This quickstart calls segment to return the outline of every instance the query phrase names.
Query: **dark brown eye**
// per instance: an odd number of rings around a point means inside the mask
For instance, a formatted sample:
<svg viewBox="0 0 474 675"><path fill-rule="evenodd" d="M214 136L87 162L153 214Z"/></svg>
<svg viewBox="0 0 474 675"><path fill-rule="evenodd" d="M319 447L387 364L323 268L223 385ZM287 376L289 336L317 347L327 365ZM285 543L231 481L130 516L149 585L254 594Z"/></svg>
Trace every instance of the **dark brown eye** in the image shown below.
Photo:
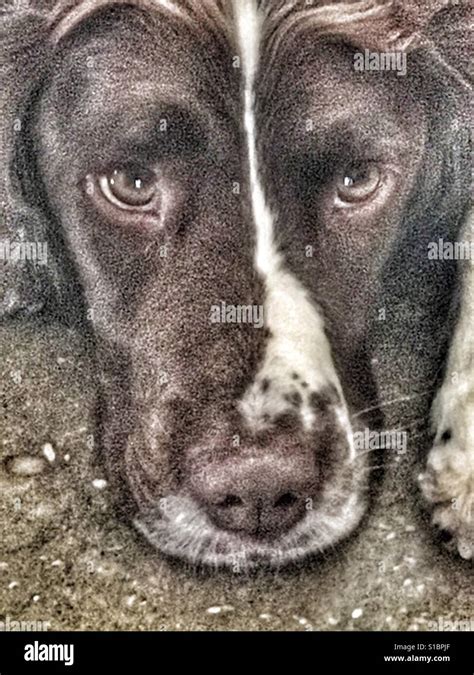
<svg viewBox="0 0 474 675"><path fill-rule="evenodd" d="M127 210L146 210L153 202L157 188L157 177L155 173L149 169L140 167L128 166L130 167L117 168L113 169L110 173L103 175L99 178L99 185L106 199L117 207Z"/></svg>
<svg viewBox="0 0 474 675"><path fill-rule="evenodd" d="M338 196L341 201L347 203L355 203L364 201L370 198L376 191L380 185L381 181L381 174L379 168L374 164L366 163L347 168L338 175L336 188Z"/></svg>

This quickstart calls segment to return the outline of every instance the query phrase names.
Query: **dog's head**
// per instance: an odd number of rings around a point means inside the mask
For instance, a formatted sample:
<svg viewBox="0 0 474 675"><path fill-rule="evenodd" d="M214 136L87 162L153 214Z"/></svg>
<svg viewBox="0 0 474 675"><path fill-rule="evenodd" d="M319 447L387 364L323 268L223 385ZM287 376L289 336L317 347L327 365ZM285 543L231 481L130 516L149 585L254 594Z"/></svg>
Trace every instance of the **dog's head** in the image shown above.
<svg viewBox="0 0 474 675"><path fill-rule="evenodd" d="M387 402L410 396L413 420L426 412L450 333L448 316L455 279L455 266L437 265L427 255L428 242L455 237L466 209L469 167L465 58L456 36L466 16L463 7L411 14L386 2L325 3L194 0L75 0L47 9L12 10L2 21L9 60L7 102L4 119L7 155L3 177L7 235L48 242L52 257L42 274L53 281L55 304L80 302L96 337L103 398L102 445L110 473L132 501L136 525L159 550L198 562L247 566L264 561L278 565L321 550L354 531L366 507L369 453L353 440L367 427L408 420ZM6 269L3 311L18 309L43 280ZM370 51L406 57L405 72L355 68L356 58L370 59ZM65 261L74 269L74 281L65 282Z"/></svg>

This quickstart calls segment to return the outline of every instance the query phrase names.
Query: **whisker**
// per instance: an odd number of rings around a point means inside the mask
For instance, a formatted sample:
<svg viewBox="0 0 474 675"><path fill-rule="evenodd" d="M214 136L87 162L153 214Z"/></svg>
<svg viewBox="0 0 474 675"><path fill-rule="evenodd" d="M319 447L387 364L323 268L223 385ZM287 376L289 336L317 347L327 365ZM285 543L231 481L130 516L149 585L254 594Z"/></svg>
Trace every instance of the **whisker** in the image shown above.
<svg viewBox="0 0 474 675"><path fill-rule="evenodd" d="M390 467L396 466L400 466L397 462L394 462L390 463L384 463L371 466L361 469L361 471L371 473L369 472L377 470L382 469L386 469Z"/></svg>
<svg viewBox="0 0 474 675"><path fill-rule="evenodd" d="M404 397L397 399L390 400L386 402L382 401L379 403L367 408L364 410L358 411L351 416L351 418L359 416L364 413L379 409L386 406L391 405L404 400L408 400L415 399L433 392L438 389L437 381L440 373L444 367L443 362L437 369L431 381L432 386L425 390L421 392L415 394L406 398Z"/></svg>
<svg viewBox="0 0 474 675"><path fill-rule="evenodd" d="M387 401L383 401L377 404L356 412L351 415L351 419L354 419L368 412L374 411L397 403L404 402L420 398L429 394L433 392L436 388L430 388L430 389L411 395L407 396L403 396L398 398Z"/></svg>

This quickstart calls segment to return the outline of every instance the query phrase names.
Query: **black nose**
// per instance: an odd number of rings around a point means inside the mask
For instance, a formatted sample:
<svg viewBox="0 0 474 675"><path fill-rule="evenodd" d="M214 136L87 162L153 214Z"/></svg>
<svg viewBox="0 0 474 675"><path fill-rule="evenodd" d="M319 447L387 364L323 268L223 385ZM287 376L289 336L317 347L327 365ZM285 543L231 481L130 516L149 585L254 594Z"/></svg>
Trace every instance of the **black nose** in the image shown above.
<svg viewBox="0 0 474 675"><path fill-rule="evenodd" d="M191 478L194 494L205 507L210 518L221 529L238 532L258 538L274 538L284 533L301 520L311 506L317 484L317 471L314 459L298 457L282 457L276 458L270 454L230 459L221 462L213 462L198 474Z"/></svg>

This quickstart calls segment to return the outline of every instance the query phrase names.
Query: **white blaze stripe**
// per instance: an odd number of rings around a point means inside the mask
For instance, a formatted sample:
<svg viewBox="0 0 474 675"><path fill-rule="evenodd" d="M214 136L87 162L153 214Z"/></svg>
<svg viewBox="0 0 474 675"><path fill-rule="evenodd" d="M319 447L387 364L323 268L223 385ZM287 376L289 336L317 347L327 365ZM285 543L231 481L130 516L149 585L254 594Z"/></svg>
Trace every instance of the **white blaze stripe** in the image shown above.
<svg viewBox="0 0 474 675"><path fill-rule="evenodd" d="M234 0L234 7L241 50L245 81L244 98L244 121L247 139L251 190L252 194L252 207L255 225L257 229L256 264L257 268L263 275L268 274L276 268L279 262L273 240L273 216L266 202L262 186L259 180L254 109L254 82L258 66L259 54L260 32L262 15L257 11L254 0Z"/></svg>
<svg viewBox="0 0 474 675"><path fill-rule="evenodd" d="M245 82L244 118L247 140L253 217L256 229L255 265L265 284L264 320L271 333L263 364L255 382L246 393L242 402L241 409L247 420L255 426L263 414L281 413L282 399L277 392L288 393L291 383L291 374L295 372L308 383L310 391L321 391L325 386L333 384L344 401L341 385L334 366L329 343L325 333L323 319L308 292L295 276L284 268L284 262L276 246L274 230L274 217L266 201L259 174L254 107L254 83L258 65L262 14L258 12L255 0L234 0L234 10L241 51ZM352 430L345 404L338 412L338 419L347 436L352 458L354 454ZM309 430L312 426L315 414L304 397L301 412L303 426ZM258 382L265 378L272 382L272 393L261 393Z"/></svg>

